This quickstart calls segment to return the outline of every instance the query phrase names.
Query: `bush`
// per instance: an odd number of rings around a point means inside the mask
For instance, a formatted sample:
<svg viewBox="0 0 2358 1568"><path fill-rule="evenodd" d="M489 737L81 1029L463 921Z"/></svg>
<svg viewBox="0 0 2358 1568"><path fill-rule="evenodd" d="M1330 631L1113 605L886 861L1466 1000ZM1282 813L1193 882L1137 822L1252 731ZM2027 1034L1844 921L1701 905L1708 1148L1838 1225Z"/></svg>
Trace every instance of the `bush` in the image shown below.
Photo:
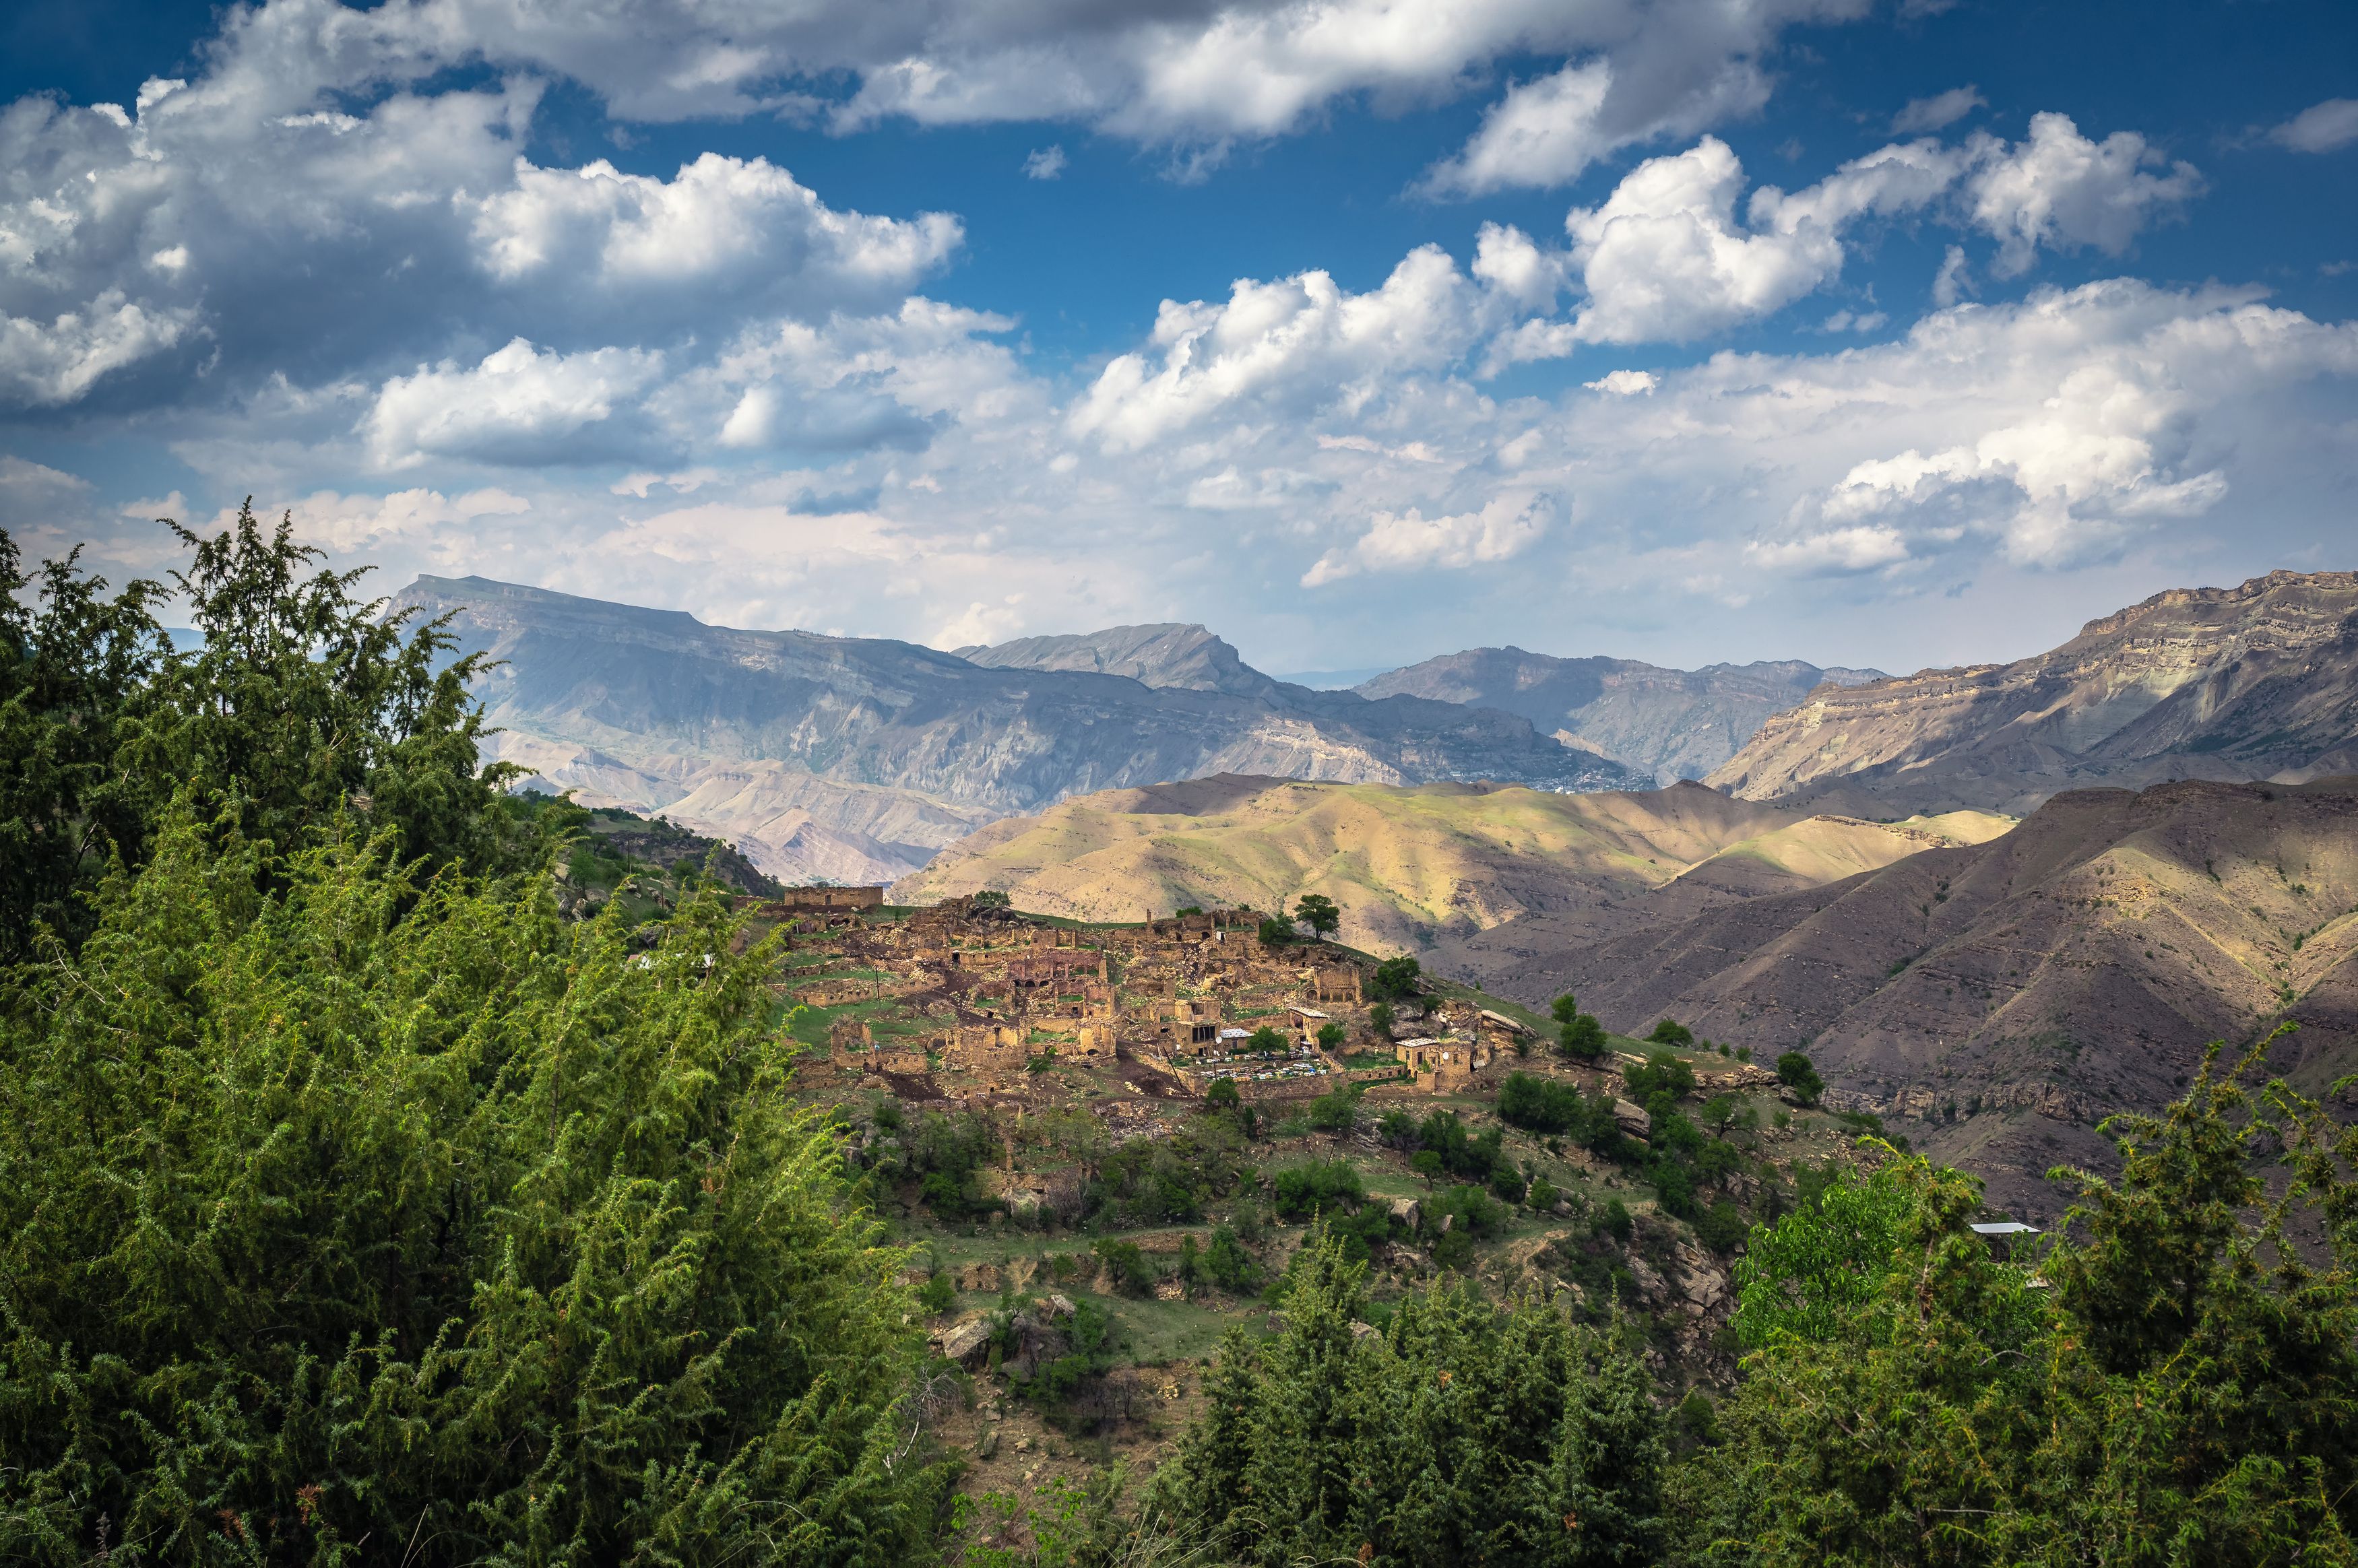
<svg viewBox="0 0 2358 1568"><path fill-rule="evenodd" d="M10 1086L9 1136L0 1141L0 1228L8 1350L0 1366L0 1560L84 1563L101 1515L141 1563L360 1562L362 1541L417 1541L427 1563L526 1562L578 1540L610 1560L762 1561L790 1533L819 1553L884 1563L924 1556L942 1471L904 1454L900 1401L921 1363L912 1292L892 1282L906 1263L855 1204L836 1127L786 1093L793 1045L770 1025L772 946L741 952L720 896L698 892L643 947L615 915L564 923L546 881L423 880L391 839L341 831L268 852L186 820L167 826L146 869L103 890L98 927L80 954L16 978L19 1005L0 1015L0 1081Z"/></svg>
<svg viewBox="0 0 2358 1568"><path fill-rule="evenodd" d="M1532 1180L1525 1195L1525 1202L1533 1211L1543 1213L1552 1211L1561 1197L1559 1192L1546 1177L1541 1176Z"/></svg>
<svg viewBox="0 0 2358 1568"><path fill-rule="evenodd" d="M1417 959L1408 957L1399 957L1383 960L1377 966L1369 980L1368 990L1377 1000L1387 1002L1418 995L1422 990L1421 967Z"/></svg>
<svg viewBox="0 0 2358 1568"><path fill-rule="evenodd" d="M1313 1129L1339 1135L1347 1135L1356 1127L1360 1091L1346 1083L1311 1101L1305 1111L1305 1119Z"/></svg>
<svg viewBox="0 0 2358 1568"><path fill-rule="evenodd" d="M1257 933L1259 941L1265 946L1275 947L1286 945L1296 939L1296 933L1292 923L1281 917L1271 916L1263 918L1259 924Z"/></svg>
<svg viewBox="0 0 2358 1568"><path fill-rule="evenodd" d="M1510 1205L1520 1204L1524 1199L1528 1185L1525 1179L1511 1162L1502 1162L1491 1171L1488 1184L1490 1191L1502 1201Z"/></svg>
<svg viewBox="0 0 2358 1568"><path fill-rule="evenodd" d="M1706 1249L1723 1254L1730 1253L1746 1239L1749 1228L1733 1203L1722 1198L1695 1218L1694 1225L1698 1238Z"/></svg>
<svg viewBox="0 0 2358 1568"><path fill-rule="evenodd" d="M1495 1235L1507 1220L1508 1211L1477 1185L1454 1184L1424 1202L1421 1211L1421 1226L1426 1235L1437 1235L1444 1219L1452 1220L1452 1230L1485 1238Z"/></svg>
<svg viewBox="0 0 2358 1568"><path fill-rule="evenodd" d="M1246 1047L1249 1051L1268 1054L1283 1053L1290 1048L1291 1042L1286 1035L1271 1026L1264 1024L1256 1028L1247 1039Z"/></svg>
<svg viewBox="0 0 2358 1568"><path fill-rule="evenodd" d="M1584 1119L1583 1098L1576 1087L1519 1072L1510 1074L1500 1087L1497 1108L1500 1119L1525 1130L1546 1133L1558 1133L1579 1129Z"/></svg>
<svg viewBox="0 0 2358 1568"><path fill-rule="evenodd" d="M1804 1105L1815 1105L1823 1092L1824 1085L1809 1056L1798 1050L1782 1054L1778 1059L1776 1072L1779 1080L1791 1088Z"/></svg>
<svg viewBox="0 0 2358 1568"><path fill-rule="evenodd" d="M1358 1173L1345 1160L1314 1162L1277 1172L1272 1179L1274 1207L1282 1219L1299 1222L1319 1212L1357 1206L1364 1199L1364 1189Z"/></svg>
<svg viewBox="0 0 2358 1568"><path fill-rule="evenodd" d="M1693 1092L1695 1085L1693 1071L1690 1064L1665 1050L1650 1053L1647 1062L1625 1067L1625 1081L1632 1098L1643 1104L1655 1093L1666 1094L1673 1100L1685 1098Z"/></svg>
<svg viewBox="0 0 2358 1568"><path fill-rule="evenodd" d="M947 1272L936 1270L917 1291L917 1299L927 1314L936 1315L948 1312L955 1303L956 1297L955 1283Z"/></svg>
<svg viewBox="0 0 2358 1568"><path fill-rule="evenodd" d="M1095 1243L1092 1249L1119 1293L1142 1297L1151 1293L1158 1276L1135 1242L1113 1238L1103 1238Z"/></svg>
<svg viewBox="0 0 2358 1568"><path fill-rule="evenodd" d="M1634 1235L1634 1219L1623 1200L1617 1196L1610 1199L1592 1222L1592 1232L1602 1235L1608 1234L1625 1246Z"/></svg>
<svg viewBox="0 0 2358 1568"><path fill-rule="evenodd" d="M1666 1017L1660 1020L1647 1038L1650 1043L1669 1046L1692 1047L1694 1043L1694 1035L1689 1028Z"/></svg>
<svg viewBox="0 0 2358 1568"><path fill-rule="evenodd" d="M1210 1281L1223 1290L1238 1294L1249 1294L1260 1289L1261 1270L1230 1226L1217 1227L1203 1258L1203 1271Z"/></svg>

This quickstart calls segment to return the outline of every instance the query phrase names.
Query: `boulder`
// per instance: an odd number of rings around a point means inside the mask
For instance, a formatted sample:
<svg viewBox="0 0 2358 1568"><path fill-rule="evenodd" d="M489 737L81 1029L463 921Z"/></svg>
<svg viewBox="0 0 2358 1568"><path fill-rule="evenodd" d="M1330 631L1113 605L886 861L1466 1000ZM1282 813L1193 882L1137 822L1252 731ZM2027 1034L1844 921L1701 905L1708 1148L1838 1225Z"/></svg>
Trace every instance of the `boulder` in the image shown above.
<svg viewBox="0 0 2358 1568"><path fill-rule="evenodd" d="M1390 1216L1413 1230L1419 1227L1421 1220L1421 1203L1413 1197L1392 1198L1390 1205Z"/></svg>
<svg viewBox="0 0 2358 1568"><path fill-rule="evenodd" d="M991 1337L991 1325L986 1318L977 1317L956 1325L943 1331L939 1342L943 1356L947 1359L963 1364L968 1362L985 1349Z"/></svg>
<svg viewBox="0 0 2358 1568"><path fill-rule="evenodd" d="M1649 1138L1650 1134L1650 1116L1644 1108L1628 1100L1617 1098L1614 1101L1613 1113L1617 1125L1624 1133L1636 1138Z"/></svg>

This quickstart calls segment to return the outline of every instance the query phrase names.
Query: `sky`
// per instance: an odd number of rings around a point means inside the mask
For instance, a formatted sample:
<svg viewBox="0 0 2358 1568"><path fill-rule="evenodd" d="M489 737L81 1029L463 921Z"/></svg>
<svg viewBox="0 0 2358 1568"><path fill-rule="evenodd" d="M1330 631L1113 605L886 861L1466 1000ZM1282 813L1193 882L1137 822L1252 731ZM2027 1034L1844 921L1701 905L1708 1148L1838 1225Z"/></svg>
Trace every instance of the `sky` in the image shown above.
<svg viewBox="0 0 2358 1568"><path fill-rule="evenodd" d="M0 525L33 557L70 550L110 581L168 571L179 549L157 517L218 528L245 497L389 592L420 573L481 576L691 612L712 622L958 644L1147 621L1203 622L1265 670L1376 669L1481 644L1681 665L1781 657L1897 670L2022 657L2160 589L2358 562L2358 7L2279 0L266 0L258 5L32 0L0 19Z"/></svg>

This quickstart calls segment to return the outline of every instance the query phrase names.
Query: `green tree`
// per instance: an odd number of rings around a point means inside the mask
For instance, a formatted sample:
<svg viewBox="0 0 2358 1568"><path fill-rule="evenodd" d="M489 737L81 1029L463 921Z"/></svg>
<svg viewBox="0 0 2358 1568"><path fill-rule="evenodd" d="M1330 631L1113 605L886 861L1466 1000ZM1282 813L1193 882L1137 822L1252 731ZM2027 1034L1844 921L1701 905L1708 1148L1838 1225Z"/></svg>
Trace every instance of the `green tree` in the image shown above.
<svg viewBox="0 0 2358 1568"><path fill-rule="evenodd" d="M1296 933L1291 922L1280 915L1262 918L1257 928L1257 938L1262 945L1274 947L1286 945L1296 940Z"/></svg>
<svg viewBox="0 0 2358 1568"><path fill-rule="evenodd" d="M1576 1328L1563 1310L1531 1304L1501 1313L1469 1286L1449 1285L1404 1298L1379 1336L1353 1333L1365 1302L1365 1271L1334 1238L1314 1238L1295 1262L1282 1335L1265 1346L1234 1330L1206 1380L1206 1412L1152 1481L1153 1506L1242 1564L1354 1561L1372 1568L1466 1563L1527 1566L1654 1562L1662 1540L1663 1424L1643 1369L1601 1334Z"/></svg>
<svg viewBox="0 0 2358 1568"><path fill-rule="evenodd" d="M1310 928L1315 939L1321 939L1339 929L1340 913L1334 902L1324 895L1305 894L1298 901L1293 917L1296 922Z"/></svg>
<svg viewBox="0 0 2358 1568"><path fill-rule="evenodd" d="M1781 1334L1818 1342L1831 1338L1857 1309L1876 1298L1893 1266L1902 1226L1916 1199L1893 1169L1886 1167L1862 1178L1840 1171L1807 1201L1770 1227L1755 1227L1736 1274L1737 1305L1732 1325L1745 1345L1758 1349Z"/></svg>
<svg viewBox="0 0 2358 1568"><path fill-rule="evenodd" d="M1337 1050L1346 1043L1346 1030L1338 1023L1331 1021L1318 1027L1315 1036L1316 1042L1321 1048L1330 1053Z"/></svg>
<svg viewBox="0 0 2358 1568"><path fill-rule="evenodd" d="M17 597L37 579L25 574L16 544L0 530L0 965L30 957L37 926L77 946L91 929L95 911L86 898L114 855L135 866L144 858L149 818L171 783L116 766L124 739L144 718L155 676L171 654L150 607L160 591L157 584L135 580L118 598L104 599L105 581L79 573L74 554L41 568L37 611Z"/></svg>
<svg viewBox="0 0 2358 1568"><path fill-rule="evenodd" d="M373 1561L380 1549L424 1565L573 1559L894 1563L925 1556L941 1483L903 1405L922 1357L905 1264L854 1200L837 1126L786 1096L793 1043L770 1026L772 944L741 946L723 900L700 893L641 946L616 916L562 922L544 876L480 881L448 864L429 877L394 829L367 836L330 807L307 847L263 849L239 826L247 815L293 834L297 788L223 796L212 820L167 814L144 867L100 885L100 924L78 956L19 974L0 1012L0 1069L9 1131L0 1149L0 1559L81 1564L107 1539L119 1560L200 1563Z"/></svg>
<svg viewBox="0 0 2358 1568"><path fill-rule="evenodd" d="M1380 1039L1388 1039L1392 1033L1395 1023L1393 1009L1389 1002L1379 1000L1369 1008L1369 1018L1370 1027Z"/></svg>
<svg viewBox="0 0 2358 1568"><path fill-rule="evenodd" d="M1739 1103L1733 1095L1720 1094L1706 1101L1702 1110L1702 1122L1711 1129L1716 1137L1724 1139L1731 1127L1737 1121L1740 1110Z"/></svg>
<svg viewBox="0 0 2358 1568"><path fill-rule="evenodd" d="M1271 1026L1262 1025L1256 1028L1247 1039L1245 1047L1251 1052L1268 1054L1283 1053L1291 1047L1288 1037Z"/></svg>
<svg viewBox="0 0 2358 1568"><path fill-rule="evenodd" d="M1368 989L1379 1002L1395 1001L1420 994L1422 989L1421 966L1415 957L1402 956L1386 959L1378 964L1368 982Z"/></svg>
<svg viewBox="0 0 2358 1568"><path fill-rule="evenodd" d="M1669 1046L1690 1047L1694 1044L1694 1036L1688 1027L1666 1017L1660 1020L1647 1038L1650 1043Z"/></svg>
<svg viewBox="0 0 2358 1568"><path fill-rule="evenodd" d="M1809 1056L1798 1050L1781 1054L1776 1064L1776 1072L1779 1080L1793 1090L1800 1100L1806 1105L1815 1105L1823 1094L1825 1086Z"/></svg>
<svg viewBox="0 0 2358 1568"><path fill-rule="evenodd" d="M1810 1331L1772 1335L1724 1416L1725 1442L1683 1482L1698 1552L1743 1540L1743 1561L1764 1563L2175 1562L2247 1565L2352 1562L2358 1551L2358 1451L2346 1440L2358 1393L2358 1136L2281 1082L2248 1088L2263 1069L2263 1045L2223 1071L2214 1054L2185 1097L2161 1116L2114 1119L2121 1173L2111 1180L2069 1172L2080 1195L2047 1253L2027 1263L1998 1259L1967 1226L1981 1206L1978 1183L1916 1159L1891 1159L1887 1181L1905 1198L1878 1286L1866 1301L1839 1301Z"/></svg>

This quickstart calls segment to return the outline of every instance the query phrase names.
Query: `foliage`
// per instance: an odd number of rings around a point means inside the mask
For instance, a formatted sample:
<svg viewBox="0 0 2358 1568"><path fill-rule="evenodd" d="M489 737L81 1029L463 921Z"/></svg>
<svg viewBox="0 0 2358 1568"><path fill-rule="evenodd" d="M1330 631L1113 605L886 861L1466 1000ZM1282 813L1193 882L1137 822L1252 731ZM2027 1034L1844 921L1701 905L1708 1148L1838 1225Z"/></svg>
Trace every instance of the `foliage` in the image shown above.
<svg viewBox="0 0 2358 1568"><path fill-rule="evenodd" d="M1314 938L1323 938L1339 930L1340 911L1331 899L1320 894L1306 894L1298 901L1293 915L1294 922L1311 928Z"/></svg>
<svg viewBox="0 0 2358 1568"><path fill-rule="evenodd" d="M37 925L77 946L91 928L93 912L84 897L114 854L135 865L142 857L158 784L114 766L125 733L142 722L156 671L171 655L149 606L159 592L156 584L136 580L113 600L103 597L105 581L78 573L75 556L42 567L37 614L16 597L35 580L24 573L16 543L0 531L0 963L30 957Z"/></svg>
<svg viewBox="0 0 2358 1568"><path fill-rule="evenodd" d="M1895 1247L1915 1198L1888 1164L1863 1179L1840 1172L1772 1227L1756 1227L1736 1275L1738 1305L1732 1325L1745 1345L1758 1349L1782 1334L1823 1342L1844 1318L1876 1297L1894 1265Z"/></svg>
<svg viewBox="0 0 2358 1568"><path fill-rule="evenodd" d="M1155 1271L1146 1260L1143 1252L1133 1241L1108 1238L1098 1240L1091 1249L1117 1290L1125 1294L1143 1296L1151 1292L1157 1278Z"/></svg>
<svg viewBox="0 0 2358 1568"><path fill-rule="evenodd" d="M1525 1203L1536 1212L1552 1212L1561 1196L1559 1191L1545 1176L1539 1176L1531 1181L1525 1194Z"/></svg>
<svg viewBox="0 0 2358 1568"><path fill-rule="evenodd" d="M1488 1181L1489 1191L1504 1202L1510 1205L1520 1205L1523 1200L1529 1187L1526 1179L1511 1162L1502 1161L1492 1169Z"/></svg>
<svg viewBox="0 0 2358 1568"><path fill-rule="evenodd" d="M1346 1160L1329 1162L1313 1162L1276 1172L1271 1180L1274 1207L1281 1218L1293 1223L1308 1219L1320 1213L1345 1207L1357 1207L1366 1197L1359 1173Z"/></svg>
<svg viewBox="0 0 2358 1568"><path fill-rule="evenodd" d="M1662 1428L1644 1371L1601 1336L1576 1328L1563 1312L1531 1303L1502 1314L1467 1285L1449 1285L1403 1299L1378 1336L1353 1333L1364 1307L1365 1273L1332 1238L1313 1238L1296 1270L1282 1335L1264 1347L1241 1329L1229 1334L1206 1380L1206 1411L1152 1483L1155 1507L1247 1565L1350 1560L1371 1568L1455 1563L1525 1565L1651 1562L1661 1535Z"/></svg>
<svg viewBox="0 0 2358 1568"><path fill-rule="evenodd" d="M1296 940L1296 933L1291 922L1282 916L1268 916L1260 922L1256 930L1259 942L1267 946L1280 946Z"/></svg>
<svg viewBox="0 0 2358 1568"><path fill-rule="evenodd" d="M1823 1093L1824 1085L1809 1056L1798 1050L1781 1054L1776 1064L1776 1072L1779 1080L1793 1090L1804 1105L1815 1105Z"/></svg>
<svg viewBox="0 0 2358 1568"><path fill-rule="evenodd" d="M1420 995L1422 989L1422 967L1415 958L1406 956L1384 959L1376 966L1368 983L1369 993L1377 1001L1389 1002Z"/></svg>
<svg viewBox="0 0 2358 1568"><path fill-rule="evenodd" d="M1843 1292L1802 1332L1772 1333L1722 1419L1725 1440L1693 1480L1696 1544L1717 1561L1775 1563L2198 1563L2239 1565L2347 1563L2358 1556L2358 1451L2347 1441L2358 1399L2358 1134L2278 1082L2254 1090L2264 1045L2223 1070L2213 1055L2185 1097L2161 1116L2115 1119L2123 1170L2115 1181L2063 1172L2081 1190L2063 1231L2036 1267L2051 1290L2034 1290L2026 1266L1998 1260L1967 1227L1980 1202L1972 1179L1907 1158L1886 1166L1898 1208L1878 1289L1862 1302Z"/></svg>
<svg viewBox="0 0 2358 1568"><path fill-rule="evenodd" d="M1315 1040L1321 1048L1330 1053L1336 1051L1345 1043L1347 1036L1343 1025L1331 1021L1320 1026L1316 1032Z"/></svg>
<svg viewBox="0 0 2358 1568"><path fill-rule="evenodd" d="M1388 1001L1379 1000L1370 1006L1368 1012L1370 1026L1379 1038L1389 1038L1391 1034L1396 1022L1393 1009Z"/></svg>
<svg viewBox="0 0 2358 1568"><path fill-rule="evenodd" d="M481 661L460 656L446 628L352 596L362 571L311 571L319 551L292 543L290 519L266 534L247 505L230 530L210 540L170 524L193 554L175 582L204 642L192 655L173 652L151 613L160 587L136 581L113 600L69 558L42 568L39 612L29 612L14 596L28 584L15 543L0 533L0 962L30 957L38 925L73 947L94 928L96 883L114 856L134 871L143 862L175 792L187 794L208 828L234 827L243 841L294 854L311 832L347 813L430 869L462 860L480 875L540 865L549 849L532 812L514 810L499 792L517 769L476 766L482 719L465 692Z"/></svg>
<svg viewBox="0 0 2358 1568"><path fill-rule="evenodd" d="M1692 1065L1665 1049L1650 1053L1646 1063L1631 1065L1625 1068L1624 1079L1632 1098L1645 1106L1655 1094L1666 1095L1672 1101L1692 1095L1696 1084Z"/></svg>
<svg viewBox="0 0 2358 1568"><path fill-rule="evenodd" d="M1692 1047L1696 1040L1691 1029L1667 1017L1659 1021L1647 1038L1650 1043L1667 1046Z"/></svg>
<svg viewBox="0 0 2358 1568"><path fill-rule="evenodd" d="M1216 1285L1233 1293L1249 1294L1260 1289L1261 1271L1258 1263L1241 1243L1236 1230L1228 1225L1217 1227L1205 1251L1202 1265L1205 1275Z"/></svg>
<svg viewBox="0 0 2358 1568"><path fill-rule="evenodd" d="M84 1563L105 1519L113 1563L362 1562L402 1541L413 1563L603 1560L897 1563L925 1556L938 1485L900 1402L919 1364L903 1261L853 1204L835 1128L785 1098L789 1043L767 1030L769 946L742 952L719 895L693 898L645 949L614 919L563 923L542 878L483 881L409 860L405 835L329 816L308 847L248 839L247 819L291 834L301 779L280 793L239 793L210 822L167 815L145 867L101 884L99 925L80 954L17 975L0 1019L0 1556L16 1563Z"/></svg>
<svg viewBox="0 0 2358 1568"><path fill-rule="evenodd" d="M1003 890L987 889L979 891L971 896L972 904L976 909L990 908L1011 908L1011 895Z"/></svg>
<svg viewBox="0 0 2358 1568"><path fill-rule="evenodd" d="M1105 1157L1083 1191L1081 1221L1108 1220L1129 1226L1156 1226L1200 1219L1210 1203L1236 1190L1242 1177L1241 1131L1233 1117L1202 1117L1170 1137L1128 1139Z"/></svg>
<svg viewBox="0 0 2358 1568"><path fill-rule="evenodd" d="M1357 1126L1359 1101L1364 1092L1347 1083L1342 1083L1333 1089L1311 1101L1304 1115L1312 1129L1337 1135L1348 1135Z"/></svg>
<svg viewBox="0 0 2358 1568"><path fill-rule="evenodd" d="M1581 1091L1574 1086L1519 1072L1510 1074L1502 1083L1496 1106L1500 1119L1519 1128L1546 1133L1559 1133L1574 1130L1584 1124L1585 1111Z"/></svg>

